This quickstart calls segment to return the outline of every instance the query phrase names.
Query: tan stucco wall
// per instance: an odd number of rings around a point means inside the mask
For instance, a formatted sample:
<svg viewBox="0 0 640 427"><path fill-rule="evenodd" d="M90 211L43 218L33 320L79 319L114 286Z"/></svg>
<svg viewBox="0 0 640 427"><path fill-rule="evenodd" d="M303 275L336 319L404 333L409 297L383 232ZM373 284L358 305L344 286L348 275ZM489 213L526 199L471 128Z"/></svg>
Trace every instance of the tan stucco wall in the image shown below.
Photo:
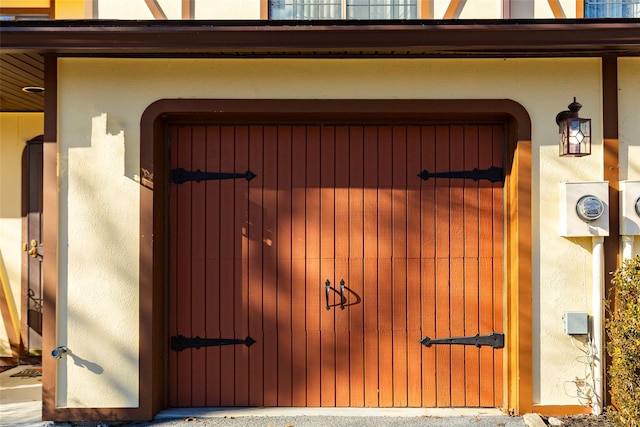
<svg viewBox="0 0 640 427"><path fill-rule="evenodd" d="M21 191L22 167L22 154L27 141L43 133L44 118L42 113L0 113L0 278L3 282L0 292L6 291L9 303L14 306L19 317L21 300L21 265L24 254L22 250L23 239L22 234ZM10 348L4 323L0 321L0 357L11 356Z"/></svg>
<svg viewBox="0 0 640 427"><path fill-rule="evenodd" d="M637 102L640 98L640 58L622 58L618 60L619 111L620 169L620 180L640 181L640 106ZM640 254L640 236L635 236L634 254Z"/></svg>
<svg viewBox="0 0 640 427"><path fill-rule="evenodd" d="M140 116L148 105L161 98L383 98L387 99L510 98L522 104L531 115L533 144L532 237L533 261L534 403L554 405L578 403L570 381L584 377L586 366L577 361L583 356L564 333L562 317L565 311L591 311L591 238L566 239L558 235L558 183L564 181L597 181L602 179L602 119L600 59L515 59L453 60L447 59L271 60L91 59L69 58L59 59L59 134L61 163L60 230L59 254L61 266L81 253L88 262L60 270L60 335L77 355L103 368L99 375L66 359L59 382L59 403L77 406L134 406L137 402L137 328L131 327L137 319L138 300L137 273L138 190L135 184L139 158ZM567 107L575 95L584 106L580 116L593 118L594 154L580 158L558 158L556 114ZM124 153L107 157L105 145L124 146ZM623 96L621 110L636 108L632 97ZM95 214L102 215L81 227L74 226ZM640 132L637 127L629 130L636 141ZM113 211L104 212L108 199ZM636 159L634 165L625 169L638 170ZM67 189L80 192L71 196Z"/></svg>
<svg viewBox="0 0 640 427"><path fill-rule="evenodd" d="M106 110L98 114L94 108L96 103L87 104L81 93L62 92L58 95L61 105L72 105L72 117L63 113L59 124L60 226L58 259L60 284L58 291L58 345L66 345L70 351L59 363L58 376L57 405L65 407L136 407L138 403L138 280L139 188L134 176L125 175L125 129L133 123L122 123L116 115L110 123ZM89 107L90 115L82 113L82 104Z"/></svg>

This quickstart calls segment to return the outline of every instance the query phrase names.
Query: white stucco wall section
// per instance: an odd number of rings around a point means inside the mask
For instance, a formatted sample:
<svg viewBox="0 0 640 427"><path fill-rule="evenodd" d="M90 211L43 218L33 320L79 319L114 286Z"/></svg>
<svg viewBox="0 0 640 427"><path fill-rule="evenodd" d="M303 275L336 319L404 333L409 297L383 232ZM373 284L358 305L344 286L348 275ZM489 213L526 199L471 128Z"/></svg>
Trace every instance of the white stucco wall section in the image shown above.
<svg viewBox="0 0 640 427"><path fill-rule="evenodd" d="M132 406L137 402L138 218L137 186L132 178L138 173L140 118L147 106L161 98L284 98L329 99L333 98L432 99L511 99L523 105L531 115L533 140L532 237L533 261L534 403L557 405L578 403L571 380L584 377L586 366L576 361L583 355L564 333L562 315L567 311L590 311L591 239L567 239L559 236L558 183L564 181L597 181L602 179L602 141L601 68L599 59L352 59L255 59L109 59L65 58L59 59L59 138L62 159L61 184L69 183L69 200L61 189L59 264L83 262L60 274L60 290L68 293L68 302L60 301L60 333L78 356L101 367L101 375L67 360L67 373L58 380L67 384L67 405ZM593 118L593 155L581 158L558 158L556 114L567 107L575 95L583 105L580 116ZM106 113L108 130L92 134L91 128ZM124 142L124 171L121 151L108 152ZM123 354L114 359L112 348Z"/></svg>
<svg viewBox="0 0 640 427"><path fill-rule="evenodd" d="M239 20L260 19L261 11L261 0L193 0L194 18L200 20ZM97 18L102 19L154 19L152 13L143 0L96 0ZM456 19L503 19L503 0L473 0L466 2ZM548 0L518 0L511 5L512 18L523 18L528 19L535 18L554 19L553 13ZM182 19L181 6L182 0L156 0L159 7L168 19ZM452 0L432 0L433 18L442 20ZM576 18L576 0L560 0L560 5L566 18ZM421 3L417 2L419 8Z"/></svg>
<svg viewBox="0 0 640 427"><path fill-rule="evenodd" d="M620 148L619 152L620 168L620 180L640 181L640 107L638 103L640 99L640 58L619 58L618 63L618 82L619 90L618 94L619 110L619 136ZM640 236L635 236L634 255L640 254Z"/></svg>
<svg viewBox="0 0 640 427"><path fill-rule="evenodd" d="M43 133L44 118L42 113L0 113L0 282L0 292L7 292L8 304L13 304L19 317L21 312L21 288L22 260L25 254L22 250L23 239L22 232L22 203L21 199L22 185L22 157L26 142ZM12 356L7 334L3 322L0 322L0 357L8 357Z"/></svg>
<svg viewBox="0 0 640 427"><path fill-rule="evenodd" d="M192 0L194 18L200 20L239 20L260 19L260 0ZM132 20L136 19L153 20L154 16L144 0L96 0L97 19L123 19ZM157 5L169 20L182 20L182 0L157 0Z"/></svg>
<svg viewBox="0 0 640 427"><path fill-rule="evenodd" d="M58 407L138 407L138 361L139 301L138 297L139 257L139 185L129 176L125 175L125 134L122 130L113 135L107 132L107 113L101 113L77 121L63 114L60 125L60 218L59 291L58 342L68 347L68 352L59 362L59 374ZM63 93L60 99L62 104L70 104L82 108L83 101Z"/></svg>

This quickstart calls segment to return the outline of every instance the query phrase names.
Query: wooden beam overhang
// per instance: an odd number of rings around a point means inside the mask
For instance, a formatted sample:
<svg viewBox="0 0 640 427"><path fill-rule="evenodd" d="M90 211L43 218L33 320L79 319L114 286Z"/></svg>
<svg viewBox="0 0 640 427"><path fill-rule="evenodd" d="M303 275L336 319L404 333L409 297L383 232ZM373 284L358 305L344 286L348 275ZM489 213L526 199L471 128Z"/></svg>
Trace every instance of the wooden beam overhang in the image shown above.
<svg viewBox="0 0 640 427"><path fill-rule="evenodd" d="M3 53L24 52L52 53L59 55L89 55L93 56L126 55L144 56L271 57L508 57L601 56L605 55L640 56L640 19L610 19L606 20L513 20L386 21L140 21L81 20L65 21L19 21L3 23L0 29L0 47Z"/></svg>

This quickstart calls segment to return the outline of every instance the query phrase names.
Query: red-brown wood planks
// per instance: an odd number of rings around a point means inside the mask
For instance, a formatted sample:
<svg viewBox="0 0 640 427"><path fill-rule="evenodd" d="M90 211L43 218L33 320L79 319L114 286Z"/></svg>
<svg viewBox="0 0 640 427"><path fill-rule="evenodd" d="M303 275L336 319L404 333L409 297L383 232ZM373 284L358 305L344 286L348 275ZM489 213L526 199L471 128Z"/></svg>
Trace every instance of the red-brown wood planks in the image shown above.
<svg viewBox="0 0 640 427"><path fill-rule="evenodd" d="M423 169L439 173L502 165L502 126L485 125L428 126L412 125L318 125L171 126L171 168L242 173L249 169L258 176L249 182L243 179L172 184L170 204L170 252L169 328L171 336L243 339L247 334L257 341L250 348L240 345L171 351L169 363L170 401L171 406L370 406L374 407L497 406L502 402L502 350L446 345L420 346L421 337L439 338L502 332L502 184L458 178L431 178L424 182L415 175ZM325 282L330 281L328 311Z"/></svg>

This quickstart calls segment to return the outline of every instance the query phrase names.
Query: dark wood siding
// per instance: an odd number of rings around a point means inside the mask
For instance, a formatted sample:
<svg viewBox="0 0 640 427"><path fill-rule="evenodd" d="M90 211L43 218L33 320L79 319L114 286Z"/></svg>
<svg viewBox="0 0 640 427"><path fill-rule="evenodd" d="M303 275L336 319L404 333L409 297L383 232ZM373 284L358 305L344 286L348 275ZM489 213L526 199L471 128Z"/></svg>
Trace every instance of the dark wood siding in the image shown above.
<svg viewBox="0 0 640 427"><path fill-rule="evenodd" d="M423 181L415 175L423 169L438 172L502 166L503 126L171 126L171 168L231 172L253 171L257 178L178 184L171 185L171 251L170 334L192 337L227 338L253 337L257 342L248 348L241 345L172 351L170 359L171 406L369 406L373 407L500 406L502 397L502 350L464 346L420 346L420 337L447 337L502 332L502 183L442 178ZM345 281L345 310L340 310L340 279ZM325 280L331 281L330 309L326 311Z"/></svg>

